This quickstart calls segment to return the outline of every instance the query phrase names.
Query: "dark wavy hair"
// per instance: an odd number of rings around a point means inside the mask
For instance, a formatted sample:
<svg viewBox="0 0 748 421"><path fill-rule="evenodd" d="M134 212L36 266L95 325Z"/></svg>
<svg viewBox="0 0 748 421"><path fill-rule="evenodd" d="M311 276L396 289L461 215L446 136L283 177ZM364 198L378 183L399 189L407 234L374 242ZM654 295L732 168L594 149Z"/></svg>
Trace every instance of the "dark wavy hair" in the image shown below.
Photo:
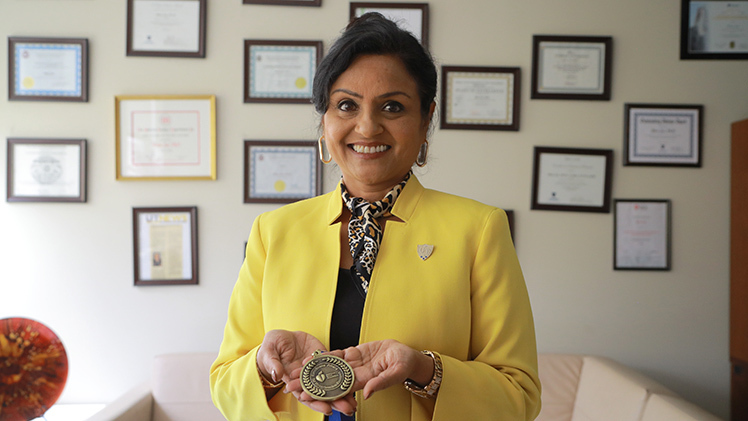
<svg viewBox="0 0 748 421"><path fill-rule="evenodd" d="M324 59L320 62L314 77L312 102L317 112L321 115L325 113L329 104L329 95L331 87L337 79L351 64L355 59L362 55L393 55L399 57L408 72L415 81L418 88L422 116L426 117L435 98L437 87L437 72L432 56L411 33L398 27L395 23L376 12L370 12L352 20L344 30L342 34L333 44Z"/></svg>

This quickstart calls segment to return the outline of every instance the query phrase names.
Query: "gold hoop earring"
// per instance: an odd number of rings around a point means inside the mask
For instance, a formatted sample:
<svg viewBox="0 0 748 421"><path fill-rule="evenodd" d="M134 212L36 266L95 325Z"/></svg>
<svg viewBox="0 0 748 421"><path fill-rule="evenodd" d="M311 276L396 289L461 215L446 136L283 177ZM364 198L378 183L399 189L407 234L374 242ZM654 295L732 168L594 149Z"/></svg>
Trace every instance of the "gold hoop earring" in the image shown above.
<svg viewBox="0 0 748 421"><path fill-rule="evenodd" d="M324 139L324 135L318 139L318 143L319 155L321 161L325 164L329 164L332 160L332 156L330 154L330 157L326 160L324 157L323 149L323 145L322 144Z"/></svg>
<svg viewBox="0 0 748 421"><path fill-rule="evenodd" d="M427 161L427 156L429 144L427 139L425 141L421 146L415 163L419 167L423 167L426 165Z"/></svg>

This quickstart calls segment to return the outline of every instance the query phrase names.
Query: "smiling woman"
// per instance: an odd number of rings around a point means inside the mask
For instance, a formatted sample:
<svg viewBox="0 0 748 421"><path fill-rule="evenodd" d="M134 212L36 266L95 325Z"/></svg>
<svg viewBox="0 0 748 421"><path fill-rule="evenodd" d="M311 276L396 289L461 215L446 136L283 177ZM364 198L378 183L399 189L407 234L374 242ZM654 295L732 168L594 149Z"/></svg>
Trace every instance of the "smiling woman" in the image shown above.
<svg viewBox="0 0 748 421"><path fill-rule="evenodd" d="M331 420L363 420L423 421L435 419L480 419L533 420L539 411L540 398L534 326L525 283L510 235L505 211L478 202L424 188L410 170L415 165L425 165L436 87L436 69L430 55L412 35L377 13L370 13L353 20L323 59L315 74L313 102L321 117L320 153L324 163L323 145L343 174L336 191L261 214L255 221L247 244L247 253L229 304L229 314L219 355L211 369L212 400L228 420L273 419L319 420L324 413ZM327 372L314 368L323 354ZM350 387L338 391L338 382Z"/></svg>

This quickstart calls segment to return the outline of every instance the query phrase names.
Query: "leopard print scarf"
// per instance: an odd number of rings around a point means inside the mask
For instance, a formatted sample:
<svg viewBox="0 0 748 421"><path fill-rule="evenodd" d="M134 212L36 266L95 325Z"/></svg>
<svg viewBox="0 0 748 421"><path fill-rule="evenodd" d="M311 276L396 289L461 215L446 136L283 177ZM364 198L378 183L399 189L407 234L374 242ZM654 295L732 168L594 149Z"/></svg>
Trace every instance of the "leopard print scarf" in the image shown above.
<svg viewBox="0 0 748 421"><path fill-rule="evenodd" d="M348 227L349 243L354 262L351 273L354 278L360 282L354 282L364 298L368 292L369 283L383 234L381 226L376 219L388 213L393 206L397 198L412 174L410 171L402 181L386 194L382 200L371 203L362 198L351 197L341 180L341 188L343 201L351 212L351 216Z"/></svg>

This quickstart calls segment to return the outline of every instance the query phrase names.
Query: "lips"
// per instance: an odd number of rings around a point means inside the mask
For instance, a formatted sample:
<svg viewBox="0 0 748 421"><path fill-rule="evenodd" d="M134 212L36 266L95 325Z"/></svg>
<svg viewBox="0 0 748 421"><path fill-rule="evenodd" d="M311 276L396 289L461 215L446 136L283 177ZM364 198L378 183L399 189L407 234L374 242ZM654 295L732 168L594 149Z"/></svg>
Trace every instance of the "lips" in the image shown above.
<svg viewBox="0 0 748 421"><path fill-rule="evenodd" d="M350 145L355 152L365 154L371 154L383 152L389 149L391 146L383 145L374 146L354 145Z"/></svg>

